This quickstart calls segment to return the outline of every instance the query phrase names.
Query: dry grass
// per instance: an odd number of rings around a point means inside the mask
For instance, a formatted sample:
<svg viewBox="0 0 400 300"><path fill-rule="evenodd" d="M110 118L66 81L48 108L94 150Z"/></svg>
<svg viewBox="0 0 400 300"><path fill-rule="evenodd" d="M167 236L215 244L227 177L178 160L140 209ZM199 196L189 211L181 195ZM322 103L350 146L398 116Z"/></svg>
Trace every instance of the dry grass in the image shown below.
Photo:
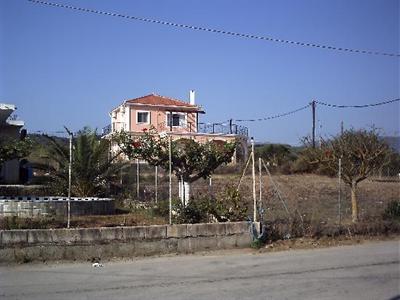
<svg viewBox="0 0 400 300"><path fill-rule="evenodd" d="M73 228L83 228L104 227L127 226L154 225L167 224L165 218L155 215L150 211L138 210L131 213L112 215L98 216L100 215L86 216L72 216L70 226ZM45 218L23 218L8 217L4 218L0 218L0 229L10 230L11 229L41 229L64 228L67 226L66 222L66 218L53 218L49 217Z"/></svg>
<svg viewBox="0 0 400 300"><path fill-rule="evenodd" d="M304 219L304 226L311 226L310 232L316 232L321 228L338 224L338 182L337 178L307 174L297 175L272 175L272 179L276 184L282 197L286 202L293 220L289 219L279 198L273 192L273 186L269 176L263 176L262 181L263 190L262 205L264 212L263 217L265 221L280 224L286 224L289 228L298 225L300 216ZM361 221L382 220L382 215L389 202L400 199L400 182L387 180L379 181L367 179L359 184L359 208ZM136 209L129 213L107 216L91 216L73 217L71 223L72 227L126 226L160 224L167 224L167 219L158 215L153 209ZM216 195L221 192L229 185L236 187L239 180L240 174L226 174L214 175L211 188L208 180L200 180L192 184L191 191L194 198ZM56 228L65 227L67 220L52 219L30 220L6 220L3 217L0 221L0 229L23 228ZM246 175L243 179L240 190L243 199L248 205L248 214L251 218L253 214L252 176ZM351 220L350 189L342 183L342 225L350 226ZM148 176L147 180L141 180L141 190L145 189L147 194L146 201L152 201L154 193L154 178ZM159 182L159 201L168 199L168 180L164 175ZM173 181L173 198L178 198L178 187L176 177ZM135 196L135 183L124 183L132 189ZM259 185L257 176L257 199L259 194Z"/></svg>
<svg viewBox="0 0 400 300"><path fill-rule="evenodd" d="M272 179L278 188L282 197L286 202L290 212L296 217L298 211L303 218L323 222L327 224L335 224L338 220L338 179L329 177L310 174L294 175L272 175ZM377 181L367 179L359 184L359 190L358 194L360 218L363 219L380 218L388 203L395 200L400 200L400 185L399 181ZM269 220L273 220L287 217L282 203L277 195L273 193L274 190L272 182L268 176L263 176L262 181L263 190L262 205L265 211L264 219ZM341 210L343 223L350 223L351 216L350 193L349 187L342 182ZM213 193L219 193L227 184L237 185L239 179L239 175L220 175L213 178ZM240 189L241 194L251 210L253 201L251 176L246 176L243 180ZM193 185L193 194L209 194L209 188L206 181L199 181ZM256 187L257 191L257 199L259 196L259 186L257 177Z"/></svg>

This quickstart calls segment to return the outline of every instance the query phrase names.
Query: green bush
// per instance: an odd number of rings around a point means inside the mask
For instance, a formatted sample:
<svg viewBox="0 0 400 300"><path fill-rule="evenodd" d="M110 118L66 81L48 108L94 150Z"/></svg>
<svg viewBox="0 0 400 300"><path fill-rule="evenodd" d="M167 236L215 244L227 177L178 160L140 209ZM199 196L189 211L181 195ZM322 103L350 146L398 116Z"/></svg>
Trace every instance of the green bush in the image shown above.
<svg viewBox="0 0 400 300"><path fill-rule="evenodd" d="M229 222L242 221L247 219L247 213L248 209L239 192L232 186L228 186L213 199L207 196L201 196L196 199L192 199L186 207L178 207L178 220L183 223L185 222L192 223L207 222L212 220L216 220L219 222Z"/></svg>
<svg viewBox="0 0 400 300"><path fill-rule="evenodd" d="M258 249L262 248L265 244L265 242L264 242L260 239L255 239L251 242L250 247L254 249Z"/></svg>
<svg viewBox="0 0 400 300"><path fill-rule="evenodd" d="M200 195L196 198L192 198L186 206L182 205L181 201L173 198L172 205L173 223L188 224L208 222L217 220L218 222L239 221L247 220L247 213L248 209L239 192L232 186L228 186L214 198L210 198L208 195L204 196ZM159 201L153 208L154 214L162 217L169 218L169 201Z"/></svg>
<svg viewBox="0 0 400 300"><path fill-rule="evenodd" d="M189 201L188 205L184 206L181 204L177 206L175 212L176 212L175 219L176 223L183 224L188 224L203 223L208 221L208 212L207 208L203 206L201 202L199 202L192 200L193 201Z"/></svg>
<svg viewBox="0 0 400 300"><path fill-rule="evenodd" d="M387 220L400 220L400 201L398 200L394 200L390 202L386 208L383 215L383 218Z"/></svg>
<svg viewBox="0 0 400 300"><path fill-rule="evenodd" d="M242 198L238 190L234 186L228 185L224 189L220 194L218 194L215 200L214 209L212 212L215 218L219 221L242 221L247 219L248 208L245 202Z"/></svg>

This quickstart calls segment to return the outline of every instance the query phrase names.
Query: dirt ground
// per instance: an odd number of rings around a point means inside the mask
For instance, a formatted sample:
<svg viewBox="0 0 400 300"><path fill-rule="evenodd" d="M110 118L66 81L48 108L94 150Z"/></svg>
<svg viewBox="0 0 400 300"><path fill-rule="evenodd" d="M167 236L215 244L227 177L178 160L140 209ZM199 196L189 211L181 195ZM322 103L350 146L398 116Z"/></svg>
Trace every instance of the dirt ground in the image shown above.
<svg viewBox="0 0 400 300"><path fill-rule="evenodd" d="M291 213L299 212L304 218L312 220L319 220L328 224L337 223L339 216L339 188L338 179L325 176L321 176L312 174L296 174L292 175L272 175L272 179L265 175L262 178L262 206L265 212L265 219L272 220L288 216L286 215L282 202L274 191L272 180L278 189L282 199L286 202ZM358 197L359 201L359 209L360 219L369 218L380 217L387 206L388 203L395 200L400 200L400 181L391 179L379 181L377 180L368 179L359 183ZM343 222L350 221L351 216L350 193L350 188L342 182L341 187L341 217ZM239 176L227 175L218 175L213 178L213 193L217 194L226 186L230 184L236 186L239 180ZM240 187L240 192L244 200L248 202L251 210L253 201L252 196L252 183L251 176L246 175ZM200 181L193 184L193 193L209 193L209 188L205 186L205 182ZM259 196L259 180L257 176L256 186L257 192L257 199Z"/></svg>
<svg viewBox="0 0 400 300"><path fill-rule="evenodd" d="M394 235L366 236L360 235L362 236L341 236L333 238L334 237L310 238L301 238L286 240L279 240L262 246L257 252L274 252L290 250L303 249L323 248L340 246L349 245L361 244L369 242L374 242L390 240L400 240L400 235Z"/></svg>
<svg viewBox="0 0 400 300"><path fill-rule="evenodd" d="M272 175L272 179L264 174L262 178L262 203L257 203L263 210L262 218L266 221L287 220L288 216L284 208L282 201L286 203L290 213L296 216L300 216L311 224L324 226L337 224L339 219L339 196L338 179L310 174L296 174L294 175ZM359 200L359 211L361 220L380 219L389 202L400 199L400 182L392 179L375 180L367 179L359 184L358 196ZM164 224L168 222L167 218L159 216L151 210L136 209L126 213L107 216L85 216L72 218L72 227L128 226L141 225ZM217 196L228 186L237 187L239 180L240 174L221 174L213 176L211 187L208 180L199 180L192 184L191 191L194 198L204 196ZM38 223L34 220L28 220L22 224L6 224L0 219L0 228L9 229L4 226L10 225L14 228L55 228L65 227L66 220L42 220ZM341 224L351 224L350 188L342 183L341 196ZM248 216L252 217L253 204L251 176L245 175L239 190L243 199L248 205ZM141 189L146 191L147 198L141 199L154 204L154 179L150 176L144 177L141 183ZM159 180L158 196L160 201L168 199L168 189L167 178L163 177ZM177 198L178 187L175 179L173 185L173 197ZM257 190L257 198L259 198L259 183L257 178L256 186ZM281 198L273 187L273 181L277 187ZM131 184L134 196L136 189L135 185Z"/></svg>

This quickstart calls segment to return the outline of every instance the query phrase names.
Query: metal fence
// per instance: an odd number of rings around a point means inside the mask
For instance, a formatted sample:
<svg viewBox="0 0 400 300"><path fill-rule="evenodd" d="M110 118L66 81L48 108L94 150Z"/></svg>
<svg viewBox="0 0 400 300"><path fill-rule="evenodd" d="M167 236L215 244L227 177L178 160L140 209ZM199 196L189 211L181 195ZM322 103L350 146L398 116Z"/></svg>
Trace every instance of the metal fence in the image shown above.
<svg viewBox="0 0 400 300"><path fill-rule="evenodd" d="M257 219L270 221L283 220L290 222L297 219L313 223L315 226L332 225L341 222L345 224L351 222L351 199L350 187L343 183L339 185L338 178L334 178L312 174L297 174L285 175L266 171L264 167L259 171L257 165L255 184L256 200L254 204L252 175L250 169L245 172L242 180L243 171L240 166L220 167L211 178L198 180L190 185L190 201L197 201L201 198L220 199L226 198L226 190L238 188L242 202L246 204L247 208L248 219L253 219L253 211L256 206ZM158 170L156 175L154 167L141 164L138 173L137 165L133 164L121 173L121 188L125 191L126 201L134 203L146 203L150 205L162 202L168 201L169 191L169 185L168 174L163 170ZM365 219L381 217L390 202L399 199L399 178L372 178L360 183L358 194L360 219ZM178 179L173 175L172 182L172 199L179 199L179 188Z"/></svg>
<svg viewBox="0 0 400 300"><path fill-rule="evenodd" d="M226 134L232 134L239 135L247 137L248 135L248 128L244 126L239 125L232 123L224 124L226 123L199 123L198 132L201 133L206 133L213 134L217 133Z"/></svg>
<svg viewBox="0 0 400 300"><path fill-rule="evenodd" d="M194 130L196 126L190 122L189 122L183 126L187 128L188 132L193 132L211 134L232 134L241 136L248 137L248 129L247 127L232 123L225 124L227 123L198 123L197 131ZM112 132L112 125L108 125L102 128L102 135L106 135ZM165 122L159 124L157 129L160 131L168 130L171 128L168 126L166 126Z"/></svg>

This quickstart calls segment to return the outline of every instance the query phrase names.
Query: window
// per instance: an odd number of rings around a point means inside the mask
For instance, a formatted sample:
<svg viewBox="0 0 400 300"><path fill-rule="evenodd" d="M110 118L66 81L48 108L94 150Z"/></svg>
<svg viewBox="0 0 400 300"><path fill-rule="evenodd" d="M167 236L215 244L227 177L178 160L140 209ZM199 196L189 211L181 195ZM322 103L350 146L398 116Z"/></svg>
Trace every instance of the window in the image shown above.
<svg viewBox="0 0 400 300"><path fill-rule="evenodd" d="M186 123L186 115L183 113L167 113L167 126L171 126L171 124L175 127L184 127Z"/></svg>
<svg viewBox="0 0 400 300"><path fill-rule="evenodd" d="M150 114L147 110L147 112L143 111L138 111L137 114L137 124L149 124L150 122Z"/></svg>

